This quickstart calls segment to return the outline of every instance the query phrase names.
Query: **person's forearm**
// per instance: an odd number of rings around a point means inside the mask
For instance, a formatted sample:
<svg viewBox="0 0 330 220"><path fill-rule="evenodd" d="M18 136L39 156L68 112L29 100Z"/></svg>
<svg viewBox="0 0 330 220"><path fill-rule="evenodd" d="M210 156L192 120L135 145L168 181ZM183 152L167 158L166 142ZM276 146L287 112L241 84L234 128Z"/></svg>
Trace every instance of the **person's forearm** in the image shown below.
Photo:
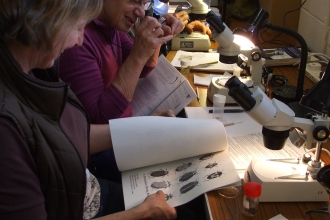
<svg viewBox="0 0 330 220"><path fill-rule="evenodd" d="M145 219L149 219L142 215L148 212L148 210L143 211L139 211L137 208L133 208L128 210L116 213L109 215L104 216L99 218L95 218L98 220L120 220L124 219L126 220Z"/></svg>
<svg viewBox="0 0 330 220"><path fill-rule="evenodd" d="M148 61L147 61L145 66L150 67L155 67L157 65L158 61L159 54L161 46L160 44L159 47L157 47L154 54L150 57Z"/></svg>
<svg viewBox="0 0 330 220"><path fill-rule="evenodd" d="M129 101L131 101L139 78L142 70L146 63L147 62L134 55L130 54L125 61L121 67L116 77L112 83L126 98Z"/></svg>
<svg viewBox="0 0 330 220"><path fill-rule="evenodd" d="M113 147L111 137L109 124L105 124L99 125L92 124L90 127L90 154L93 154L98 153L111 148Z"/></svg>

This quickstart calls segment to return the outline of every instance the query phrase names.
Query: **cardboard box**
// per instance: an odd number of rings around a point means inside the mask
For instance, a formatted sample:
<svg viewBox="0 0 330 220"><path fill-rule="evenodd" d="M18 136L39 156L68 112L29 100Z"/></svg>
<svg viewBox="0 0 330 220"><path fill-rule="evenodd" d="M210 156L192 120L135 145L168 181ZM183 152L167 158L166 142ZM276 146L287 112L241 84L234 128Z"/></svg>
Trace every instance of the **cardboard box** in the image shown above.
<svg viewBox="0 0 330 220"><path fill-rule="evenodd" d="M275 25L282 26L284 26L283 20L286 13L293 10L297 9L299 9L295 11L287 14L286 16L285 23L285 27L291 29L295 31L299 30L298 29L300 10L299 8L301 3L301 0L259 0L260 6L262 9L266 10L269 14L269 22Z"/></svg>

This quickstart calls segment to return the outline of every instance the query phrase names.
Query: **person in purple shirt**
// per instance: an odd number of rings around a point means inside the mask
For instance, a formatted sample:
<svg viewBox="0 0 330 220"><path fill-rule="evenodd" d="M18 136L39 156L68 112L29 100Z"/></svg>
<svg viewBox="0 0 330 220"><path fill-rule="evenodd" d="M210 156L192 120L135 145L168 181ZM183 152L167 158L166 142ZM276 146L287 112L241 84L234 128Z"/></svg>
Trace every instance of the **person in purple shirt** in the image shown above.
<svg viewBox="0 0 330 220"><path fill-rule="evenodd" d="M132 116L132 111L130 105L139 77L146 77L157 64L160 47L163 43L170 40L184 28L182 22L171 14L163 15L167 22L162 25L155 18L148 16L145 17L145 11L152 7L152 2L144 0L108 0L104 2L102 11L98 18L92 21L86 26L83 45L66 51L61 55L59 63L60 67L60 77L63 81L68 83L89 114L91 122L97 124L107 124L109 119L112 119ZM114 181L121 182L121 176L116 165L113 150L109 150L92 156L92 160L95 166L94 174L99 177ZM135 31L134 43L127 33L139 19L142 19ZM169 116L175 116L171 110L166 110L158 113L158 115Z"/></svg>

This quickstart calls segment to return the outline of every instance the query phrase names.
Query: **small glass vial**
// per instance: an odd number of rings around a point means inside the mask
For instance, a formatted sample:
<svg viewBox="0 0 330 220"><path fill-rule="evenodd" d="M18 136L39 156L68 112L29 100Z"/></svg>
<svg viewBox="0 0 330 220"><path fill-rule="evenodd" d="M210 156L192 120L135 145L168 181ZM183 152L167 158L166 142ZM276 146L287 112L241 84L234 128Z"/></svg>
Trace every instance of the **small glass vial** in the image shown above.
<svg viewBox="0 0 330 220"><path fill-rule="evenodd" d="M251 216L255 216L257 213L259 201L259 198L261 194L261 189L262 189L260 184L255 182L246 182L244 186L243 208L243 210L242 211L244 215L251 217Z"/></svg>
<svg viewBox="0 0 330 220"><path fill-rule="evenodd" d="M191 60L187 59L183 59L180 61L181 67L180 71L181 73L181 74L189 80L190 66Z"/></svg>
<svg viewBox="0 0 330 220"><path fill-rule="evenodd" d="M226 100L226 96L219 94L214 94L213 99L213 118L218 120L222 122L223 122L224 109Z"/></svg>

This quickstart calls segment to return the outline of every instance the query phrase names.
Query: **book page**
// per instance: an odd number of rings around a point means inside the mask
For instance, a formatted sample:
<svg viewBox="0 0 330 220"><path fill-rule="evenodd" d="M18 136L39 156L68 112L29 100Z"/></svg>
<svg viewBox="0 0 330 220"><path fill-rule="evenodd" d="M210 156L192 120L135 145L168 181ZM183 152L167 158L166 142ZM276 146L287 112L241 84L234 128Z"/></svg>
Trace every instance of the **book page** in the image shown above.
<svg viewBox="0 0 330 220"><path fill-rule="evenodd" d="M230 155L237 170L245 171L250 163L251 163L252 159L280 159L291 158L295 157L296 158L301 157L305 153L303 147L299 148L295 146L291 143L290 139L288 138L286 143L284 147L280 150L271 150L266 148L263 143L263 136L261 132L254 133L248 132L244 134L232 134L228 135L228 147L229 147L228 151Z"/></svg>
<svg viewBox="0 0 330 220"><path fill-rule="evenodd" d="M158 64L149 74L146 78L140 78L136 87L132 101L130 104L133 112L133 116L143 116L150 115L161 102L166 98L178 87L185 81L187 81L185 77L175 68L171 65L163 55L161 55L158 60ZM190 94L193 90L190 86L191 89ZM167 110L166 108L162 110ZM184 104L188 104L190 101L189 102Z"/></svg>
<svg viewBox="0 0 330 220"><path fill-rule="evenodd" d="M219 60L219 53L198 52L188 52L180 50L178 50L175 55L171 63L174 67L179 68L181 67L180 61L180 57L187 56L192 56L191 67L191 69L206 72L222 72L226 71L229 72L233 72L234 67L238 67L236 63L232 64L228 64L222 63ZM211 64L206 66L198 67L193 67L202 64L208 63L212 63L213 62L218 62L215 64Z"/></svg>
<svg viewBox="0 0 330 220"><path fill-rule="evenodd" d="M173 207L186 203L206 192L223 187L231 185L240 185L240 179L230 158L226 150L221 152L215 152L181 160L161 164L144 168L126 171L122 173L122 181L125 205L125 209L131 208L141 203L149 195L161 190L165 193L166 200L169 205Z"/></svg>
<svg viewBox="0 0 330 220"><path fill-rule="evenodd" d="M224 113L224 123L230 123L234 122L235 124L230 126L226 126L225 129L227 134L228 144L228 151L235 166L240 172L244 172L246 170L252 159L256 158L265 159L273 159L297 157L301 157L304 153L303 147L299 148L295 146L291 143L289 137L283 149L279 150L270 150L265 147L263 143L262 130L262 126L254 121L250 116L243 112L244 113ZM212 118L212 114L208 113L213 107L186 107L185 110L188 118L201 118L203 119ZM230 109L239 108L241 107L225 107L225 109Z"/></svg>
<svg viewBox="0 0 330 220"><path fill-rule="evenodd" d="M224 113L223 122L224 124L235 123L235 124L228 126L225 127L225 128L227 135L232 134L243 134L249 132L260 132L262 128L263 127L256 122L248 115L244 112L240 113ZM208 112L214 108L212 107L185 107L185 111L188 118L203 119L211 119L213 118L213 114ZM236 106L238 107L232 106L234 107L227 107L226 105L225 109L241 109L241 107Z"/></svg>
<svg viewBox="0 0 330 220"><path fill-rule="evenodd" d="M109 120L110 130L114 152L118 168L122 171L177 160L207 153L219 151L227 149L227 142L226 133L223 124L217 120L208 120L180 118L172 117L150 116L141 116L139 117L133 117Z"/></svg>
<svg viewBox="0 0 330 220"><path fill-rule="evenodd" d="M188 81L183 81L179 86L179 87L174 90L163 102L152 111L152 113L162 110L170 109L173 110L174 114L176 115L189 103L198 96L196 94L195 92Z"/></svg>

